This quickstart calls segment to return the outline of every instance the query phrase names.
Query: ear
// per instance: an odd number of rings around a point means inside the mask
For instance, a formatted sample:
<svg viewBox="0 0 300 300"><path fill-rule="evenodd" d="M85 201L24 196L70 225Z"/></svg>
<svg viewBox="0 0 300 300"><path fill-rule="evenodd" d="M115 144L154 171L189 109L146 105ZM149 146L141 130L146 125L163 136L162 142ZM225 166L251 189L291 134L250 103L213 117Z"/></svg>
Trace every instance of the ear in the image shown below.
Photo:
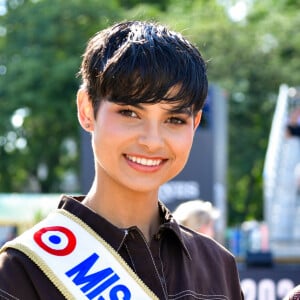
<svg viewBox="0 0 300 300"><path fill-rule="evenodd" d="M201 120L202 114L202 110L200 110L194 117L194 132L195 132L199 125Z"/></svg>
<svg viewBox="0 0 300 300"><path fill-rule="evenodd" d="M79 122L83 129L89 132L93 131L94 127L94 113L92 103L86 90L84 89L79 89L77 93L77 110L78 118Z"/></svg>

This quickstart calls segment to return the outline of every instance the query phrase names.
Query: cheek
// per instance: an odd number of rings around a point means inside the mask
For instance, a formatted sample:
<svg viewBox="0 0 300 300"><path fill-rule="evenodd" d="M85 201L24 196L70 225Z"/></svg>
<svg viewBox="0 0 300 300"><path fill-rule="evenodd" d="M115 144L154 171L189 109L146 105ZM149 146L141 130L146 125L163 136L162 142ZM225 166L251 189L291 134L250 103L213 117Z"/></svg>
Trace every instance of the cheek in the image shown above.
<svg viewBox="0 0 300 300"><path fill-rule="evenodd" d="M98 122L95 127L94 130L92 137L92 142L94 150L94 152L97 156L97 160L100 160L108 156L107 153L112 153L112 149L116 149L117 145L116 144L117 142L120 138L120 129L115 126L113 122L109 122L109 120L103 120L102 122Z"/></svg>
<svg viewBox="0 0 300 300"><path fill-rule="evenodd" d="M187 130L181 134L176 136L177 142L176 141L176 146L184 152L189 152L192 146L193 140L194 135L193 130Z"/></svg>
<svg viewBox="0 0 300 300"><path fill-rule="evenodd" d="M174 142L174 148L173 148L177 155L176 156L179 161L183 164L185 164L189 156L190 151L192 146L193 140L193 134L192 132L188 132L182 135L178 135L176 139L176 142Z"/></svg>
<svg viewBox="0 0 300 300"><path fill-rule="evenodd" d="M102 118L102 121L97 123L94 132L94 137L95 143L101 143L101 145L106 144L108 146L121 138L124 134L124 128L118 124L119 123L113 121L113 119L106 118Z"/></svg>

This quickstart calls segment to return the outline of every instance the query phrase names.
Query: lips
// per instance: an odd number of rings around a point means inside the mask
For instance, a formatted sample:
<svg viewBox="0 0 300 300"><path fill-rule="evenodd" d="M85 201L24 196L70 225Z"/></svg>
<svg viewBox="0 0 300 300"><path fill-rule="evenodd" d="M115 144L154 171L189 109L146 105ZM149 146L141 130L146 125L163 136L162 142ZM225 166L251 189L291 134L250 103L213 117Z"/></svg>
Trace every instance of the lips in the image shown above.
<svg viewBox="0 0 300 300"><path fill-rule="evenodd" d="M152 158L152 159L141 157L134 156L128 155L126 155L126 158L131 161L135 163L139 164L143 166L148 166L153 167L151 166L156 166L160 165L163 161L163 159L156 159Z"/></svg>

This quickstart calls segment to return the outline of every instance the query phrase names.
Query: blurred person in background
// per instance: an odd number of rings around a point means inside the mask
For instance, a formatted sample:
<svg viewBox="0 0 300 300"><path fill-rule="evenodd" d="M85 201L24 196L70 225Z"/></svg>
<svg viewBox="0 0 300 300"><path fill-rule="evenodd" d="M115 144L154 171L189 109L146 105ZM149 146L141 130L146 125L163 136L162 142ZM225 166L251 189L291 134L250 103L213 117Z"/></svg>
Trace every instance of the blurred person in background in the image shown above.
<svg viewBox="0 0 300 300"><path fill-rule="evenodd" d="M184 202L179 205L178 206L173 213L174 218L182 225L190 228L197 232L201 233L213 238L215 237L215 222L220 216L220 211L211 204L211 202L199 200L192 200Z"/></svg>
<svg viewBox="0 0 300 300"><path fill-rule="evenodd" d="M283 300L300 300L300 285L297 285L297 286L293 288Z"/></svg>
<svg viewBox="0 0 300 300"><path fill-rule="evenodd" d="M296 107L290 114L288 118L288 121L286 127L286 133L287 137L300 137L300 107Z"/></svg>

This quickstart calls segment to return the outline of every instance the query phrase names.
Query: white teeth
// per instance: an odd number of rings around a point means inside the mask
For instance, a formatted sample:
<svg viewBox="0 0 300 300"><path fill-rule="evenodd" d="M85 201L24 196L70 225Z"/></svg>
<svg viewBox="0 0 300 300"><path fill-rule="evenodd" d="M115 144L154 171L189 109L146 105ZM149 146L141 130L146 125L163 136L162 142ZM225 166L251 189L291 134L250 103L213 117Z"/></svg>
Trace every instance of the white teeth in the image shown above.
<svg viewBox="0 0 300 300"><path fill-rule="evenodd" d="M142 158L138 157L130 156L127 155L126 157L130 160L136 163L147 166L156 166L160 164L162 160L156 159L150 159Z"/></svg>

